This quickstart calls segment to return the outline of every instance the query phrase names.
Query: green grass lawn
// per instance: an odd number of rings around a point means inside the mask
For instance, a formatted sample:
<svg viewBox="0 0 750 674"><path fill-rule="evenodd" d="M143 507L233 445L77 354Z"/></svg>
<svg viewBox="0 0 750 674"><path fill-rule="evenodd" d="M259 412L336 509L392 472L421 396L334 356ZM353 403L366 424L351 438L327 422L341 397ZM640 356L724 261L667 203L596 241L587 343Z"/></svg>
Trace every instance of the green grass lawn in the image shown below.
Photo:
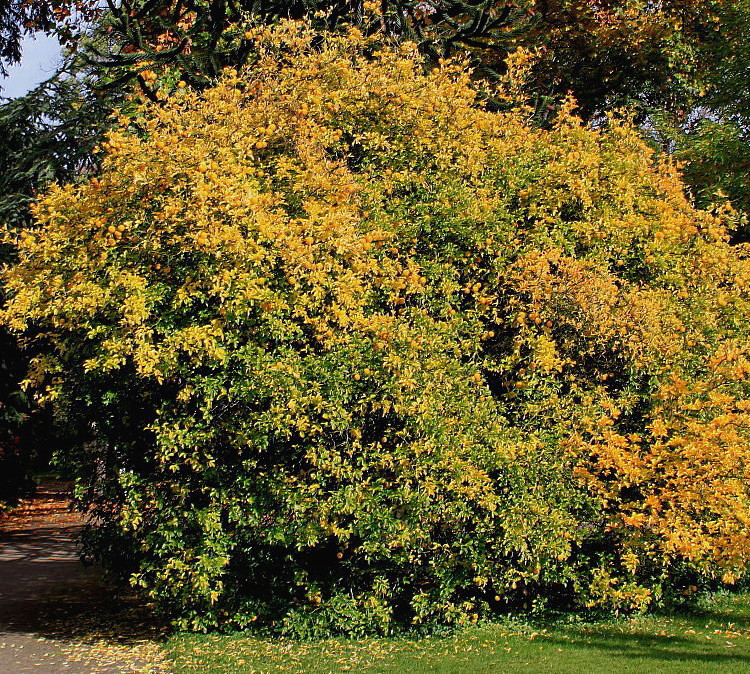
<svg viewBox="0 0 750 674"><path fill-rule="evenodd" d="M444 638L347 640L339 639L311 642L258 638L244 634L225 636L177 635L166 645L176 674L191 672L470 672L650 673L655 672L750 672L750 594L714 598L701 612L671 616L650 616L605 623L522 627L498 624L473 627Z"/></svg>

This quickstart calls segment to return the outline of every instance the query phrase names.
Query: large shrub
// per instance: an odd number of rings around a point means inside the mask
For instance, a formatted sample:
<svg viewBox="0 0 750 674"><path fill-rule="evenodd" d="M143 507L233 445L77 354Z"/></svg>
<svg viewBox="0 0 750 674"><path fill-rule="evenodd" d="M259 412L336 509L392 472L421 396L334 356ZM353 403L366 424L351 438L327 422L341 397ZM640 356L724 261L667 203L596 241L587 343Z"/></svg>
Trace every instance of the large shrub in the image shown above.
<svg viewBox="0 0 750 674"><path fill-rule="evenodd" d="M653 156L632 128L615 120L598 132L582 126L568 105L550 130L533 128L524 108L492 113L480 104L465 67L450 63L426 73L410 45L392 51L356 34L315 40L300 24L255 33L258 58L252 71L227 76L201 96L182 90L110 135L101 175L79 186L54 187L35 207L40 231L22 235L20 262L4 275L11 295L4 321L18 331L33 329L48 347L29 375L62 410L88 421L92 440L69 455L79 475L78 495L100 522L88 540L91 551L171 609L184 626L263 624L306 635L325 631L386 632L403 625L465 622L496 609L574 596L577 604L642 607L690 573L734 579L743 572L748 546L748 282L746 248L728 246L724 215L695 211L686 201L676 169Z"/></svg>

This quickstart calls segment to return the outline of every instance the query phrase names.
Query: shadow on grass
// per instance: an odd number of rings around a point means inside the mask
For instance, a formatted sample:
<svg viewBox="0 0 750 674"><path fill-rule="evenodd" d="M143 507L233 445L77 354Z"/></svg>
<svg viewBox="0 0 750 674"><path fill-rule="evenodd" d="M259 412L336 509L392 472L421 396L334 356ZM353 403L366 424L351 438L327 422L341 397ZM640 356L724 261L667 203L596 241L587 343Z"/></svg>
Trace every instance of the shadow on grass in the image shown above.
<svg viewBox="0 0 750 674"><path fill-rule="evenodd" d="M600 653L614 660L619 658L680 663L685 662L708 664L743 665L741 672L750 670L750 657L745 654L731 651L738 646L730 637L717 636L710 641L701 641L706 637L662 636L641 630L624 632L615 629L600 628L583 633L577 630L568 630L565 636L553 634L544 638L544 644L569 651L573 649L591 653Z"/></svg>

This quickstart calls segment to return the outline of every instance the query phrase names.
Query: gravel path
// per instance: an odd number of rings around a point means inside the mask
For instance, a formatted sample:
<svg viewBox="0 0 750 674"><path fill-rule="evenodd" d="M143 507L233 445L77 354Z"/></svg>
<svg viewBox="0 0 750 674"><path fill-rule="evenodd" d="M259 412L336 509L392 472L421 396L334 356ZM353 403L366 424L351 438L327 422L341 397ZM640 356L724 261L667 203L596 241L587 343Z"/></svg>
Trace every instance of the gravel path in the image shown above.
<svg viewBox="0 0 750 674"><path fill-rule="evenodd" d="M102 584L100 575L94 568L85 568L78 560L76 541L82 526L81 519L69 511L68 485L62 482L48 481L41 484L37 495L0 520L0 673L75 674L139 672L168 672L160 656L159 639L163 631L146 611L133 600L117 596Z"/></svg>

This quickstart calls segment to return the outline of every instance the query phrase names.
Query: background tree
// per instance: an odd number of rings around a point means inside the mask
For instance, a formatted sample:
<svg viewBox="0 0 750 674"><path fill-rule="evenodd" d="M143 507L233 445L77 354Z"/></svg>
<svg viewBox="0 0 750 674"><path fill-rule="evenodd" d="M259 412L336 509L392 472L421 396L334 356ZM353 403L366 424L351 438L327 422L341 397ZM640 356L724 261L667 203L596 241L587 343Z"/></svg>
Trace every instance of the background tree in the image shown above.
<svg viewBox="0 0 750 674"><path fill-rule="evenodd" d="M30 205L50 184L72 182L95 171L98 163L93 148L105 132L111 110L121 99L120 92L111 91L105 96L93 88L96 77L74 56L69 58L61 70L24 96L0 103L0 161L4 168L0 176L0 226L5 235L0 243L0 268L16 260L17 232L19 228L33 226ZM0 500L12 500L30 488L29 471L33 466L44 467L54 449L59 449L63 440L63 427L53 421L50 409L39 410L20 388L20 383L27 375L28 363L34 352L25 352L14 337L0 328L0 473L3 477L0 486ZM0 287L0 304L5 300L4 287Z"/></svg>
<svg viewBox="0 0 750 674"><path fill-rule="evenodd" d="M746 0L669 0L659 3L616 0L481 0L476 2L384 0L380 3L354 3L332 0L258 2L247 0L129 0L104 4L88 0L49 0L31 3L24 0L7 0L0 8L9 60L18 60L20 35L35 30L53 32L75 47L92 21L100 22L109 39L86 50L114 88L136 78L147 92L151 87L139 74L152 66L173 68L192 86L206 86L226 67L242 67L253 52L243 27L249 21L267 25L279 19L309 16L318 30L334 29L347 22L367 31L384 31L393 39L415 41L432 60L469 52L484 75L502 72L508 55L520 48L536 50L538 58L528 85L529 93L557 100L572 92L585 119L621 104L638 105L642 110L661 109L684 112L687 96L705 88L708 71L714 71L713 88L718 98L731 99L746 62L747 8Z"/></svg>
<svg viewBox="0 0 750 674"><path fill-rule="evenodd" d="M713 36L716 23L722 24L724 10L735 3L716 0L698 3L691 0L671 0L662 3L613 1L541 0L463 2L459 0L427 1L385 0L381 3L353 3L336 0L257 2L246 0L132 0L108 3L102 19L111 43L91 51L91 59L110 74L113 87L136 77L145 91L151 89L138 73L153 66L174 68L191 86L206 86L226 67L242 67L252 53L252 45L243 37L248 20L265 25L284 18L298 19L309 15L318 30L330 30L348 22L366 31L385 31L392 39L415 41L425 55L434 60L469 52L484 75L503 72L505 58L520 47L539 50L539 58L530 91L554 100L573 92L585 118L621 102L672 105L680 98L681 81L695 73L693 54L696 46ZM373 8L379 17L372 19Z"/></svg>
<svg viewBox="0 0 750 674"><path fill-rule="evenodd" d="M750 59L749 41L750 31L750 4L744 0L724 6L720 20L710 26L711 38L696 46L694 60L702 65L700 76L694 83L691 97L677 110L656 116L657 124L662 136L661 140L676 157L685 163L684 174L698 204L707 205L729 198L744 215L750 214ZM748 232L744 227L741 236L746 237Z"/></svg>
<svg viewBox="0 0 750 674"><path fill-rule="evenodd" d="M121 94L101 96L95 86L95 76L83 69L81 63L74 58L52 77L22 97L4 101L0 107L0 157L5 168L0 179L0 222L11 227L30 224L29 206L38 193L54 182L70 182L96 170L97 162L92 150L106 131L106 121L117 100L122 100Z"/></svg>
<svg viewBox="0 0 750 674"><path fill-rule="evenodd" d="M0 76L7 74L6 66L20 61L22 56L22 41L25 36L40 32L57 35L63 44L75 44L88 22L94 19L99 13L98 3L94 0L0 0Z"/></svg>

